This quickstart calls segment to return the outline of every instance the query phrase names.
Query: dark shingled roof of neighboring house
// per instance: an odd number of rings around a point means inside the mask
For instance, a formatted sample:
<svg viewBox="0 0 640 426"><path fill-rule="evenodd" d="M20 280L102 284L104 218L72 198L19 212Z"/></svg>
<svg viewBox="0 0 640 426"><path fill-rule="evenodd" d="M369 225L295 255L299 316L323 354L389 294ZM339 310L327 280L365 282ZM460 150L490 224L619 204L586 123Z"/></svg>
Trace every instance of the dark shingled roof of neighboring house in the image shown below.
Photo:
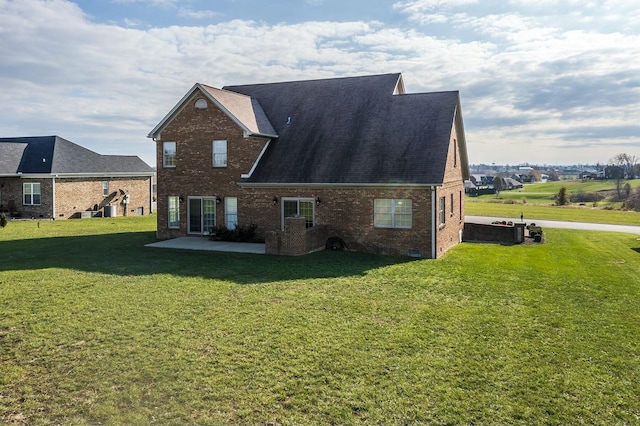
<svg viewBox="0 0 640 426"><path fill-rule="evenodd" d="M57 136L42 136L35 137L0 138L0 175L30 174L75 175L73 174L112 175L142 174L150 175L154 170L137 156L102 155Z"/></svg>
<svg viewBox="0 0 640 426"><path fill-rule="evenodd" d="M278 136L271 143L247 182L261 184L439 184L443 182L452 129L457 115L461 121L459 95L458 91L411 94L403 94L401 73L370 76L233 86L227 86L222 89L243 94L258 101ZM463 139L460 154L466 164L466 146ZM399 86L401 94L393 94Z"/></svg>

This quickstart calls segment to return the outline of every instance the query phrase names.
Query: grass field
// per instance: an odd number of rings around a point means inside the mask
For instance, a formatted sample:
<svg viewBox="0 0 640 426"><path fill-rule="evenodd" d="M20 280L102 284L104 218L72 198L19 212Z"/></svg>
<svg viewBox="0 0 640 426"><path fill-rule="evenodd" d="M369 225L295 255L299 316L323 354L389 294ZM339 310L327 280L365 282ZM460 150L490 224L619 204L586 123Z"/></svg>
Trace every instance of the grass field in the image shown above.
<svg viewBox="0 0 640 426"><path fill-rule="evenodd" d="M526 184L522 190L501 191L499 195L492 194L475 197L466 197L465 208L466 214L471 215L491 216L509 218L519 218L522 213L525 218L545 220L556 220L581 222L635 225L640 225L640 212L620 210L622 203L606 199L595 204L591 203L574 203L564 206L554 206L554 197L562 186L566 188L568 197L579 192L592 193L590 192L607 193L615 192L615 183L611 181L566 181L530 184ZM632 188L640 188L640 178L628 181Z"/></svg>
<svg viewBox="0 0 640 426"><path fill-rule="evenodd" d="M460 244L440 260L420 260L328 251L296 258L144 248L144 244L155 240L154 217L89 219L69 221L11 222L0 235L0 423L40 425L59 424L418 424L640 424L640 241L636 235L547 229L545 245Z"/></svg>

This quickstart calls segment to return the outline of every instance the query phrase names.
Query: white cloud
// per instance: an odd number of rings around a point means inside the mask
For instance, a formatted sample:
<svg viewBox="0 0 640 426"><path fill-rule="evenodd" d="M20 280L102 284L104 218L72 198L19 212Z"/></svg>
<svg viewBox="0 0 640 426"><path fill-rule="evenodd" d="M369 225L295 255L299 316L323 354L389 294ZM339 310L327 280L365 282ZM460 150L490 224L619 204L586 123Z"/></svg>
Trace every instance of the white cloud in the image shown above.
<svg viewBox="0 0 640 426"><path fill-rule="evenodd" d="M444 23L448 21L448 13L451 9L476 4L478 0L409 0L394 3L393 8L408 16L410 20L421 24L440 23Z"/></svg>
<svg viewBox="0 0 640 426"><path fill-rule="evenodd" d="M180 8L178 11L178 16L186 18L197 19L211 19L220 17L222 14L218 12L210 10L193 10L185 8Z"/></svg>
<svg viewBox="0 0 640 426"><path fill-rule="evenodd" d="M294 24L271 24L246 20L233 20L205 26L143 28L132 23L126 27L93 23L76 4L66 1L0 0L0 126L4 136L58 134L102 153L135 154L154 164L154 145L144 137L196 81L213 86L392 72L403 72L409 92L460 89L471 162L568 161L557 156L571 153L582 161L607 161L611 150L634 143L640 148L640 126L631 129L640 113L640 35L626 27L635 28L636 9L625 6L626 19L618 11L608 17L618 23L618 32L587 28L578 19L608 20L605 16L583 13L564 27L561 19L509 10L480 13L477 9L448 14L448 7L474 5L473 1L404 1L393 6L404 13L427 13L446 16L451 34L432 32L431 28L387 25L381 22L306 22ZM605 7L623 6L610 0ZM587 141L590 147L578 148Z"/></svg>

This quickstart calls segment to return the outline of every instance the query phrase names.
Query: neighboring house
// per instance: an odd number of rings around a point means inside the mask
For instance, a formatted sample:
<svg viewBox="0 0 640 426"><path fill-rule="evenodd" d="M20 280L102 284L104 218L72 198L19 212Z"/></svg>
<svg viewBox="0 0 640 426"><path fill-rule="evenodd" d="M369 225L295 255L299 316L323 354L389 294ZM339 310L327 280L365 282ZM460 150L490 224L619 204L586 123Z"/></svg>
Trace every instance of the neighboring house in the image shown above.
<svg viewBox="0 0 640 426"><path fill-rule="evenodd" d="M0 138L0 211L13 217L59 219L101 215L107 206L108 215L143 215L151 213L153 169L136 156L101 155L57 136Z"/></svg>
<svg viewBox="0 0 640 426"><path fill-rule="evenodd" d="M626 177L625 168L620 166L612 165L610 165L605 167L604 171L604 175L605 179L625 179Z"/></svg>
<svg viewBox="0 0 640 426"><path fill-rule="evenodd" d="M464 222L464 180L469 178L466 144L458 91L406 94L401 74L379 75L225 87L220 89L196 83L149 134L157 144L158 218L157 234L160 239L190 235L207 235L217 227L256 226L258 235L265 238L267 253L297 255L328 247L367 252L437 258L460 241Z"/></svg>
<svg viewBox="0 0 640 426"><path fill-rule="evenodd" d="M519 181L510 177L505 177L507 178L503 178L503 190L523 189L523 184Z"/></svg>

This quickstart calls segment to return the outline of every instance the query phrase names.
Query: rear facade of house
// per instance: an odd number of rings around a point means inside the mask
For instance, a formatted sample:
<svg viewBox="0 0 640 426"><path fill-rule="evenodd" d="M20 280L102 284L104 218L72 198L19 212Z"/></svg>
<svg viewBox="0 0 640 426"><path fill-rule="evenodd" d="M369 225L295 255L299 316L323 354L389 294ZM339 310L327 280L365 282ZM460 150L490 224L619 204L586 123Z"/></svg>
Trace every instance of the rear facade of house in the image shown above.
<svg viewBox="0 0 640 426"><path fill-rule="evenodd" d="M464 222L464 180L468 178L468 160L458 92L406 94L401 74L381 75L226 87L222 89L196 84L149 134L155 141L157 150L158 238L208 235L218 227L229 228L255 226L259 237L266 241L267 253L297 255L328 247L382 254L437 258L459 242Z"/></svg>

